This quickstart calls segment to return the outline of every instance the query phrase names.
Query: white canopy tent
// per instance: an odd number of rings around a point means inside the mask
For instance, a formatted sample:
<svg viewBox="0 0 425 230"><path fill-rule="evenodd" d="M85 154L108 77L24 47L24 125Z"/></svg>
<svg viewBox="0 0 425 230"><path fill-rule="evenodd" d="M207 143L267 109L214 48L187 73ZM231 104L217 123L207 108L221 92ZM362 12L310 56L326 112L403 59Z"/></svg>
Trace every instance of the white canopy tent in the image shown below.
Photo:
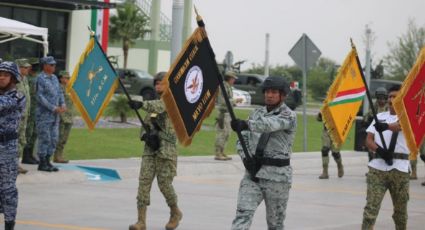
<svg viewBox="0 0 425 230"><path fill-rule="evenodd" d="M37 27L33 25L10 19L6 18L0 17L0 44L10 41L18 39L23 39L42 44L44 49L44 56L46 56L48 52L48 39L47 41L48 33L48 29L41 27ZM41 36L42 39L38 39L31 37L31 35L36 36Z"/></svg>

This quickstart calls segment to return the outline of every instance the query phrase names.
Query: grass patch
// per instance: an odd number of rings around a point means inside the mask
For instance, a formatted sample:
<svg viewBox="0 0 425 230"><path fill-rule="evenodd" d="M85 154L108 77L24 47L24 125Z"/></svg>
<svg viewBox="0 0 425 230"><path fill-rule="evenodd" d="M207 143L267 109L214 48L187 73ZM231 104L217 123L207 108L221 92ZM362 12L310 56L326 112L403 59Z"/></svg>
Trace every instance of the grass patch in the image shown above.
<svg viewBox="0 0 425 230"><path fill-rule="evenodd" d="M72 129L70 137L65 149L65 156L71 160L82 159L108 159L117 158L140 157L143 150L143 143L139 139L139 134L140 130L138 128L114 129L98 128L91 132L84 128L80 129ZM211 116L206 119L203 124L206 128L197 133L192 143L189 147L178 146L178 151L180 156L205 156L214 154L214 145L216 132L214 128L216 112L215 109ZM323 127L322 123L315 120L315 116L308 116L307 121L307 141L308 139L307 151L320 151L321 147L321 136ZM302 116L298 114L298 124L293 151L298 152L303 151L303 123ZM233 131L226 149L226 153L235 154L235 144L237 137ZM352 150L354 145L354 132L352 128L346 142L341 149ZM248 117L250 110L236 109L235 113L238 118L244 119Z"/></svg>

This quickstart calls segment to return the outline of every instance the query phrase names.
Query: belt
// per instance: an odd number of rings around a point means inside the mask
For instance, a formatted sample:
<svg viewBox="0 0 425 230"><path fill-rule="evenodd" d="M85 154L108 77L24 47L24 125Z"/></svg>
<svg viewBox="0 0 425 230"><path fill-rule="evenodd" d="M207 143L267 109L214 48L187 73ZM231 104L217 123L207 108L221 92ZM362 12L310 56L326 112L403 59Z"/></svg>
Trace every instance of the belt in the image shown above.
<svg viewBox="0 0 425 230"><path fill-rule="evenodd" d="M261 160L261 164L264 165L271 166L275 166L279 167L288 166L290 165L290 159L283 159L267 158L263 157Z"/></svg>
<svg viewBox="0 0 425 230"><path fill-rule="evenodd" d="M407 159L409 159L409 155L408 154L398 153L393 153L393 159L409 160ZM379 158L383 159L382 158L379 154L374 154L373 158L376 159L374 158Z"/></svg>
<svg viewBox="0 0 425 230"><path fill-rule="evenodd" d="M14 132L12 133L4 133L0 134L0 143L3 143L8 141L17 139L18 137L18 133Z"/></svg>

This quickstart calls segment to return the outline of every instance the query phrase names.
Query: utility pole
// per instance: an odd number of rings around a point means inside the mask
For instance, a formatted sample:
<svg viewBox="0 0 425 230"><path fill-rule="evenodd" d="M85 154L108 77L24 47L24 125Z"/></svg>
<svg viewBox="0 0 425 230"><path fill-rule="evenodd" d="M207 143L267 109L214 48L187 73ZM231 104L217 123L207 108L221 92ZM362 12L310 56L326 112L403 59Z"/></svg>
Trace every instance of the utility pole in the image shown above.
<svg viewBox="0 0 425 230"><path fill-rule="evenodd" d="M184 4L184 0L173 0L172 13L172 29L171 48L170 63L173 63L174 60L180 51L181 49L182 44L183 24Z"/></svg>
<svg viewBox="0 0 425 230"><path fill-rule="evenodd" d="M265 50L265 55L264 70L264 74L265 76L269 76L269 44L270 34L268 33L266 33Z"/></svg>
<svg viewBox="0 0 425 230"><path fill-rule="evenodd" d="M372 40L372 30L368 27L370 26L366 25L365 36L366 34L365 42L366 40L366 59L365 64L366 62L365 69L365 77L366 83L368 87L370 86L371 70L371 53L370 48ZM369 101L365 99L364 98L363 105L363 115L366 115L369 110Z"/></svg>

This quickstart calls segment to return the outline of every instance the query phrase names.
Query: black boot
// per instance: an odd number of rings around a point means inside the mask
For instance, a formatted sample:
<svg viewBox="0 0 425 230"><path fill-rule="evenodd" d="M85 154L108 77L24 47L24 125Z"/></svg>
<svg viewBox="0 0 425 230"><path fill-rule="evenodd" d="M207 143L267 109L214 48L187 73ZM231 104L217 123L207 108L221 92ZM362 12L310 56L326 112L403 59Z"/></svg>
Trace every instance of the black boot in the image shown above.
<svg viewBox="0 0 425 230"><path fill-rule="evenodd" d="M51 164L50 160L50 156L46 156L45 159L46 163L48 166L49 168L50 166L51 171L55 172L59 171L59 169L53 165Z"/></svg>
<svg viewBox="0 0 425 230"><path fill-rule="evenodd" d="M32 152L30 148L25 147L23 152L22 163L25 164L38 164L39 162L32 156Z"/></svg>
<svg viewBox="0 0 425 230"><path fill-rule="evenodd" d="M5 224L5 230L14 230L15 222L16 221L6 221Z"/></svg>
<svg viewBox="0 0 425 230"><path fill-rule="evenodd" d="M38 171L41 171L52 172L52 170L48 165L45 159L44 158L40 158L39 164L38 167Z"/></svg>

